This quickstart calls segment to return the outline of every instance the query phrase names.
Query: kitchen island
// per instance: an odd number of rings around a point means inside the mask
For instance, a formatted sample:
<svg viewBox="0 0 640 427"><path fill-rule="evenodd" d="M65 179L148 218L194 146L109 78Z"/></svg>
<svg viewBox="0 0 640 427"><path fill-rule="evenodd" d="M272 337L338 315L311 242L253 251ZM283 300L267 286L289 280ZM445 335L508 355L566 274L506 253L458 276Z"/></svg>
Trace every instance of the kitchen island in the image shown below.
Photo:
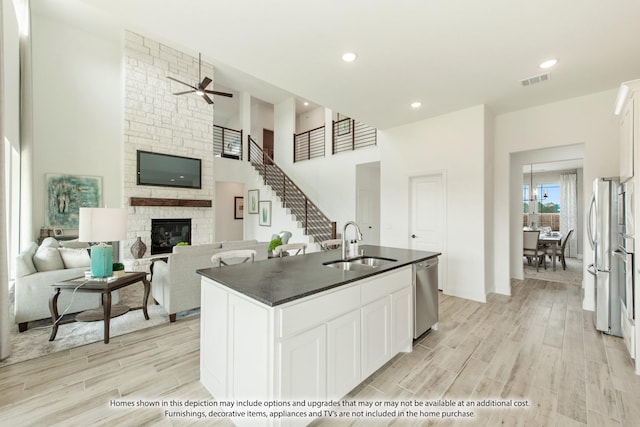
<svg viewBox="0 0 640 427"><path fill-rule="evenodd" d="M367 258L380 261L378 266L329 266L324 264L341 259L339 250L273 259L253 263L197 270L202 277L200 374L202 383L217 400L256 399L262 401L323 401L341 398L398 353L412 351L413 322L412 264L436 257L440 253L365 245L361 247ZM303 420L287 419L242 418L233 421L240 424L273 425L304 424Z"/></svg>

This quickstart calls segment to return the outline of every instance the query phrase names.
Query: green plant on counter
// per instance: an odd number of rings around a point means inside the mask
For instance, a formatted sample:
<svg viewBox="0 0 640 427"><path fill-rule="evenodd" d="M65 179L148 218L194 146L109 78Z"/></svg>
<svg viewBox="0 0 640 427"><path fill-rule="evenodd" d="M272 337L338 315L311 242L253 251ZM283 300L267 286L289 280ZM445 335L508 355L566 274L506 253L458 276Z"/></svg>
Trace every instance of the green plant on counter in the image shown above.
<svg viewBox="0 0 640 427"><path fill-rule="evenodd" d="M179 242L175 245L178 246L189 246L189 243L187 242Z"/></svg>
<svg viewBox="0 0 640 427"><path fill-rule="evenodd" d="M283 244L281 239L279 238L275 238L271 240L269 244L269 250L272 251L278 246L282 245Z"/></svg>
<svg viewBox="0 0 640 427"><path fill-rule="evenodd" d="M125 269L124 264L117 262L115 263L113 263L112 268L113 271L122 271Z"/></svg>

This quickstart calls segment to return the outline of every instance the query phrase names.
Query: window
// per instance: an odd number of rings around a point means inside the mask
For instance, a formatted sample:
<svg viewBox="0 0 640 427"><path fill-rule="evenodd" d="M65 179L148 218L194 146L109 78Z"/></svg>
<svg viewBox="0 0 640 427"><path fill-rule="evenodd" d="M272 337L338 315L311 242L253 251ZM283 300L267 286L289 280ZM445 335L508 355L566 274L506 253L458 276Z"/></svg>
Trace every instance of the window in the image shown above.
<svg viewBox="0 0 640 427"><path fill-rule="evenodd" d="M560 183L555 183L553 184L538 184L537 188L538 192L538 213L559 213L561 208L560 203ZM543 197L546 195L548 197Z"/></svg>

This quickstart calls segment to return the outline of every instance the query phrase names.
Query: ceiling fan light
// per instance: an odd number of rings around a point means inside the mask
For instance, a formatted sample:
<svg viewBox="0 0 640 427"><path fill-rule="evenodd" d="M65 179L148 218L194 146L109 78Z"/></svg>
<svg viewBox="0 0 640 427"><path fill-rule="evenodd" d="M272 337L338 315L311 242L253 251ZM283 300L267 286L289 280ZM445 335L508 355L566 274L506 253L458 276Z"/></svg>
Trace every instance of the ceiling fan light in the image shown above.
<svg viewBox="0 0 640 427"><path fill-rule="evenodd" d="M194 92L198 95L202 96L206 93L203 90L199 89Z"/></svg>

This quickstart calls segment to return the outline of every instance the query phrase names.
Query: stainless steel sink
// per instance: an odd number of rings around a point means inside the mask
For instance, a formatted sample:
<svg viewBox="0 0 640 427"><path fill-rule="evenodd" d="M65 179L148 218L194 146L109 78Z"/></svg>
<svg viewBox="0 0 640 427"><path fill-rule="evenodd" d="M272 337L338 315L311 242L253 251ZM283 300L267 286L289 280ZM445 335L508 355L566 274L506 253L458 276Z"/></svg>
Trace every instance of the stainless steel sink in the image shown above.
<svg viewBox="0 0 640 427"><path fill-rule="evenodd" d="M323 265L345 271L366 271L378 267L396 262L398 261L395 259L381 257L367 256L362 256L360 257L343 260L337 260L324 262Z"/></svg>

